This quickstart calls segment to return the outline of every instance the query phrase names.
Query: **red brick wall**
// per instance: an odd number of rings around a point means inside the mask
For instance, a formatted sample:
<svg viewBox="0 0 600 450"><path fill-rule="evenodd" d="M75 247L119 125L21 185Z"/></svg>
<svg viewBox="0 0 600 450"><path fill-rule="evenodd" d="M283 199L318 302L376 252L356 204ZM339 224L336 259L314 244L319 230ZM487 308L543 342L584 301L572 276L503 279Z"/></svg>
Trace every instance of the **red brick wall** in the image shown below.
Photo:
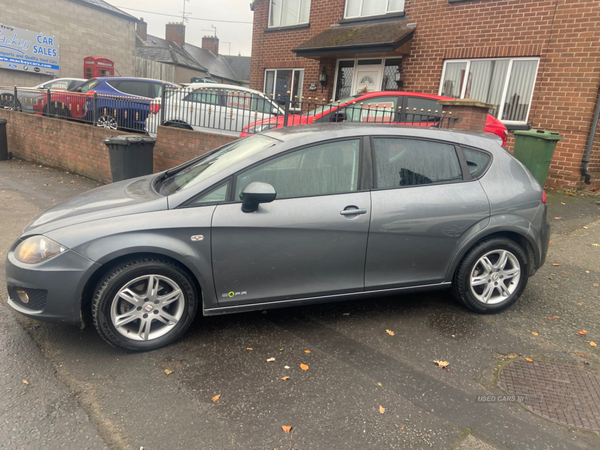
<svg viewBox="0 0 600 450"><path fill-rule="evenodd" d="M404 58L405 90L437 94L439 86L444 59L519 56L540 56L540 63L529 120L534 128L547 129L560 132L566 138L558 144L548 180L549 185L574 187L582 183L580 173L597 97L600 79L600 0L515 0L478 0L450 3L446 0L406 0L405 9L408 23L417 23L410 55ZM308 96L307 83L318 83L319 61L296 57L290 50L336 23L343 17L345 0L311 0L310 28L270 32L263 32L267 26L269 0L255 0L252 63L250 87L263 89L264 68L291 67L305 68L304 94ZM596 138L590 168L600 177L600 138ZM326 97L331 98L335 60L327 61L330 84ZM511 135L508 144L510 149L515 138Z"/></svg>
<svg viewBox="0 0 600 450"><path fill-rule="evenodd" d="M109 136L128 134L121 131L114 131L74 122L0 109L0 118L7 119L8 150L18 158L65 170L107 183L111 181L110 163L108 149L103 142ZM154 151L154 171L159 172L183 163L199 155L236 139L234 137L159 126Z"/></svg>

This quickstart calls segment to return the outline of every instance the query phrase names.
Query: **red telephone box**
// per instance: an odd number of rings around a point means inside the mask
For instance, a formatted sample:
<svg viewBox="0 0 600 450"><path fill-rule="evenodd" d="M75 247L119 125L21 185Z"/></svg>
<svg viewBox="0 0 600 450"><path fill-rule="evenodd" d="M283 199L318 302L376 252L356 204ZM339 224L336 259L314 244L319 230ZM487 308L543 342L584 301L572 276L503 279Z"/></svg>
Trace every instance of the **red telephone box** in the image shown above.
<svg viewBox="0 0 600 450"><path fill-rule="evenodd" d="M99 56L89 56L84 59L84 78L88 79L97 77L114 76L114 62L106 58Z"/></svg>

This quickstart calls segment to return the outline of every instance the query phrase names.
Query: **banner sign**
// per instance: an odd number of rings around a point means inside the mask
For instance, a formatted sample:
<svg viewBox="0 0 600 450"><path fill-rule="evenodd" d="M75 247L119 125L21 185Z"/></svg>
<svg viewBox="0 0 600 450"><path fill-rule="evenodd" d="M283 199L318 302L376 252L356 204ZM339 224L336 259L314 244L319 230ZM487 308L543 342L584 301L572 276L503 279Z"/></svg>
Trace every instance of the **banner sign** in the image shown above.
<svg viewBox="0 0 600 450"><path fill-rule="evenodd" d="M40 33L6 25L0 24L0 69L6 69L53 75L58 75L59 71L59 38L48 34Z"/></svg>

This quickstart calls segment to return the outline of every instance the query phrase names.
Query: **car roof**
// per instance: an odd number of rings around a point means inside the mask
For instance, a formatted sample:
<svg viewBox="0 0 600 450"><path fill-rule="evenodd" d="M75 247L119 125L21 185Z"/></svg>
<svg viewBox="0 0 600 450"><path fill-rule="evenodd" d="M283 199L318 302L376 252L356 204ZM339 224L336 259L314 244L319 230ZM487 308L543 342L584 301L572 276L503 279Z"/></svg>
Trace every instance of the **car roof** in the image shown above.
<svg viewBox="0 0 600 450"><path fill-rule="evenodd" d="M117 80L120 81L148 81L152 82L168 84L168 85L179 86L175 83L169 82L162 80L148 78L136 77L95 77L94 79L101 81Z"/></svg>
<svg viewBox="0 0 600 450"><path fill-rule="evenodd" d="M434 99L441 100L439 99L450 100L454 98L434 94L420 93L416 92L402 91L376 91L374 92L370 92L363 94L359 94L355 96L356 99L361 98L372 98L386 96L393 96L404 97L408 96L413 97L417 97L429 99Z"/></svg>
<svg viewBox="0 0 600 450"><path fill-rule="evenodd" d="M440 128L418 126L365 123L354 123L345 122L341 123L322 123L278 128L260 133L283 142L293 142L294 146L343 137L356 137L368 135L378 136L388 136L414 138L423 138L446 141L453 143L487 148L501 142L498 137L489 133Z"/></svg>
<svg viewBox="0 0 600 450"><path fill-rule="evenodd" d="M185 88L192 88L196 89L205 87L211 89L230 89L242 91L263 95L260 91L241 86L228 84L212 83L205 83L199 82L201 83L192 83L186 84Z"/></svg>

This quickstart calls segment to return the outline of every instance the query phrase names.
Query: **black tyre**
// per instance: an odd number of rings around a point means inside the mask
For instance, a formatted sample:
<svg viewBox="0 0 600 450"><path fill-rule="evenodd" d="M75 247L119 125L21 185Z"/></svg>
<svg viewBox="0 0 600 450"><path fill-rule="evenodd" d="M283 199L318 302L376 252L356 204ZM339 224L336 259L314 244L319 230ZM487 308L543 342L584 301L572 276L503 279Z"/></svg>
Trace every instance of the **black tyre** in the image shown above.
<svg viewBox="0 0 600 450"><path fill-rule="evenodd" d="M70 118L71 116L69 109L63 104L59 104L55 106L51 105L49 108L48 105L44 106L43 115L49 115L54 117L63 118Z"/></svg>
<svg viewBox="0 0 600 450"><path fill-rule="evenodd" d="M475 312L488 314L500 312L516 302L527 285L529 269L527 256L520 245L507 238L492 238L478 244L467 253L456 270L452 286L455 297L468 308Z"/></svg>
<svg viewBox="0 0 600 450"><path fill-rule="evenodd" d="M193 128L188 124L184 122L180 121L171 121L165 123L165 126L176 128L184 129L193 131Z"/></svg>
<svg viewBox="0 0 600 450"><path fill-rule="evenodd" d="M92 303L92 312L94 325L102 337L113 346L128 351L144 351L153 350L170 344L179 339L192 323L197 309L198 297L195 286L187 273L175 263L157 258L142 258L121 264L113 269L100 281Z"/></svg>

